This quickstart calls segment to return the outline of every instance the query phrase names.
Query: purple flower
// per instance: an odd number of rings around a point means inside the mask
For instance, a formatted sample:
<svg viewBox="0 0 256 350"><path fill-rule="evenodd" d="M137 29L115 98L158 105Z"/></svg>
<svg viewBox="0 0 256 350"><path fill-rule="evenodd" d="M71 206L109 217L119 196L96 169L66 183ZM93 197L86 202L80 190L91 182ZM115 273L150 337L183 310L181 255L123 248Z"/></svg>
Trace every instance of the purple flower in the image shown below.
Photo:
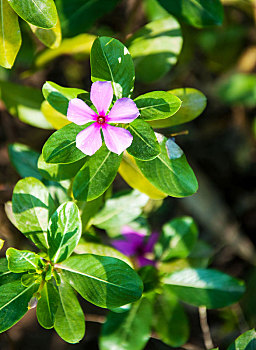
<svg viewBox="0 0 256 350"><path fill-rule="evenodd" d="M137 264L141 267L148 265L155 265L154 261L148 258L149 255L153 253L153 249L159 237L159 234L155 232L148 236L143 233L136 232L128 226L124 226L121 233L125 239L119 240L115 240L111 243L114 247L125 255L129 257L134 257Z"/></svg>
<svg viewBox="0 0 256 350"><path fill-rule="evenodd" d="M129 123L139 116L139 111L135 103L129 98L122 98L116 101L110 111L108 111L113 98L113 91L111 82L105 81L106 82L98 81L92 84L90 96L92 103L96 108L98 113L94 112L85 102L77 98L70 100L67 113L68 120L78 125L83 125L89 122L94 122L79 133L76 138L76 147L81 150L84 154L91 156L102 146L102 141L101 130L102 130L106 146L110 151L119 155L132 144L133 137L128 130L118 127L110 125L109 123Z"/></svg>

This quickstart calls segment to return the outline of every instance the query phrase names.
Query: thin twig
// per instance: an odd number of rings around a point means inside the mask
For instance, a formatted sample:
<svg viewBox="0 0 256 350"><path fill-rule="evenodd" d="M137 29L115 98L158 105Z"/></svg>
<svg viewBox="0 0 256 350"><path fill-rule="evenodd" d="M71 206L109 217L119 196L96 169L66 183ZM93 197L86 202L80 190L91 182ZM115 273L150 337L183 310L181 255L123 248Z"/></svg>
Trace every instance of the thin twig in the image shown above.
<svg viewBox="0 0 256 350"><path fill-rule="evenodd" d="M189 133L189 131L188 130L184 130L176 133L172 133L171 132L170 137L174 137L182 135L188 135Z"/></svg>
<svg viewBox="0 0 256 350"><path fill-rule="evenodd" d="M207 320L207 310L205 306L198 307L199 311L200 324L203 336L205 348L208 350L213 349L214 347L214 346L211 335L209 326Z"/></svg>

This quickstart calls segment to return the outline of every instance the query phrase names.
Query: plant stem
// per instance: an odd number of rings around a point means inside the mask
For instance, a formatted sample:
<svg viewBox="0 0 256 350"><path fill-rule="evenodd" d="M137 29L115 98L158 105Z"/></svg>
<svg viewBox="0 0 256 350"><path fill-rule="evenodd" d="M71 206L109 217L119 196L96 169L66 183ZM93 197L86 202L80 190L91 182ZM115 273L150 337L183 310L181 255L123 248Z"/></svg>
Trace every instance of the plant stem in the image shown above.
<svg viewBox="0 0 256 350"><path fill-rule="evenodd" d="M213 349L214 347L214 346L211 335L210 330L207 319L207 310L205 306L198 307L199 313L200 324L203 336L205 348L208 350Z"/></svg>

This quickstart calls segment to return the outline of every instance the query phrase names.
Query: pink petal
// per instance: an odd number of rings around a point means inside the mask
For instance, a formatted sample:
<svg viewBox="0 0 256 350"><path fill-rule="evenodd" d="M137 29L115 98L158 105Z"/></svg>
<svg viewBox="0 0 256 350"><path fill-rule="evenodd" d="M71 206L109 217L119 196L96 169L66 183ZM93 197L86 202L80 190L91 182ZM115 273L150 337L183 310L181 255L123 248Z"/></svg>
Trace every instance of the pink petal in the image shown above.
<svg viewBox="0 0 256 350"><path fill-rule="evenodd" d="M144 250L145 253L149 253L153 251L154 246L158 240L159 236L160 235L156 232L154 232L149 236L148 240L147 240L143 250Z"/></svg>
<svg viewBox="0 0 256 350"><path fill-rule="evenodd" d="M154 266L155 264L155 262L146 258L142 256L140 256L137 258L139 267L143 267L149 265L150 265Z"/></svg>
<svg viewBox="0 0 256 350"><path fill-rule="evenodd" d="M119 127L115 127L108 124L103 124L102 127L105 142L107 147L110 151L119 155L132 144L133 137L129 131L125 129Z"/></svg>
<svg viewBox="0 0 256 350"><path fill-rule="evenodd" d="M93 104L96 108L100 116L101 115L106 115L113 98L113 90L111 82L105 81L96 81L96 82L92 84L90 96L90 98Z"/></svg>
<svg viewBox="0 0 256 350"><path fill-rule="evenodd" d="M139 111L135 103L135 102L128 98L122 98L118 100L117 100L114 105L110 111L108 115L108 122L115 123L129 123L131 122L139 116Z"/></svg>
<svg viewBox="0 0 256 350"><path fill-rule="evenodd" d="M68 106L67 115L68 120L78 125L83 125L91 121L95 121L95 115L97 118L97 115L85 102L80 99L76 98L75 98L71 100L70 101Z"/></svg>
<svg viewBox="0 0 256 350"><path fill-rule="evenodd" d="M116 240L112 242L113 247L115 248L122 253L127 256L132 256L136 253L136 249L137 247L131 242L129 242L125 240Z"/></svg>
<svg viewBox="0 0 256 350"><path fill-rule="evenodd" d="M96 123L93 123L93 124L89 126L85 129L78 133L77 137L76 138L76 147L82 151L85 154L90 156L94 154L102 145L102 139L100 130L100 126Z"/></svg>

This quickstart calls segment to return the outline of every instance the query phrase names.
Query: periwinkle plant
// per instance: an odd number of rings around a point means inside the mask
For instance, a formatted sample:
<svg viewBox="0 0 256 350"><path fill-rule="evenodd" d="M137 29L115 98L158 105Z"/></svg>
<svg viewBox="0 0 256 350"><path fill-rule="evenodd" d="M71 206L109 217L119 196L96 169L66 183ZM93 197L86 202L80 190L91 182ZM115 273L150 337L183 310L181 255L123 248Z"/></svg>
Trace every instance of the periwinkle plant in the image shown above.
<svg viewBox="0 0 256 350"><path fill-rule="evenodd" d="M91 52L91 93L78 89L65 88L47 81L43 87L43 94L48 104L60 114L65 126L52 134L46 142L40 155L22 145L12 145L9 150L12 161L22 178L15 186L11 203L6 206L8 216L14 225L33 242L38 252L8 248L5 258L0 260L0 331L3 332L19 321L29 308L36 307L38 321L45 328L54 328L65 341L75 343L83 338L85 331L84 315L75 293L97 306L111 310L103 327L100 342L101 350L113 348L139 350L144 347L151 334L153 318L153 328L164 342L172 346L179 346L187 341L189 332L188 321L180 300L195 306L203 305L209 308L224 307L237 301L243 293L244 287L242 282L220 272L207 268L208 260L198 255L198 231L193 219L187 217L177 218L167 223L159 234L134 230L130 235L119 235L125 225L135 225L138 218L145 220L143 210L150 198L161 199L167 196L184 197L194 194L198 187L197 180L182 150L173 140L155 132L153 128L165 127L173 117L174 125L181 124L189 108L186 104L186 94L177 89L176 94L165 91L153 91L131 99L135 78L134 65L128 49L116 39L105 37L95 39ZM111 187L118 171L135 190L118 193L112 196ZM96 229L104 229L109 241L117 250L108 245L103 245ZM29 165L23 161L22 152L31 157ZM199 115L196 111L190 119Z"/></svg>

